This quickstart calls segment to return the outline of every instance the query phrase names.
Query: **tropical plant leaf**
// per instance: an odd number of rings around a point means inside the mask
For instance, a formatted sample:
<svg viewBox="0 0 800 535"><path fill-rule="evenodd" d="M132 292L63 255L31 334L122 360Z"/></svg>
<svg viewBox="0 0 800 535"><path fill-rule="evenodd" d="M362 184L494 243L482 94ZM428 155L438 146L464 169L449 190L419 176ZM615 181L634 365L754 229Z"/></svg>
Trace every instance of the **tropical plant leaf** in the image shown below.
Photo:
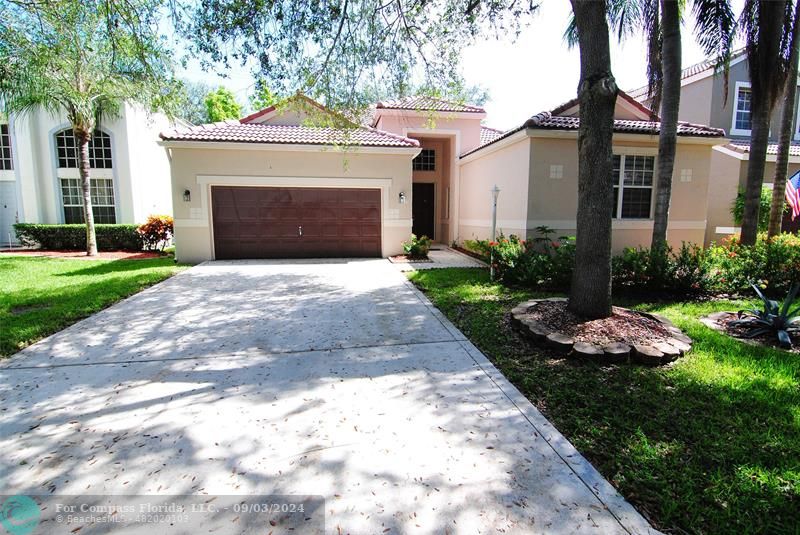
<svg viewBox="0 0 800 535"><path fill-rule="evenodd" d="M780 343L781 347L787 348L791 348L792 346L791 338L786 330L780 330L777 332L777 336Z"/></svg>
<svg viewBox="0 0 800 535"><path fill-rule="evenodd" d="M798 291L800 291L800 284L794 284L791 288L789 292L784 300L783 305L781 309L781 315L786 316L789 309L794 302L796 298Z"/></svg>
<svg viewBox="0 0 800 535"><path fill-rule="evenodd" d="M750 338L754 338L756 337L764 334L768 334L772 332L771 328L764 327L764 328L755 329L745 334L744 337L749 339Z"/></svg>

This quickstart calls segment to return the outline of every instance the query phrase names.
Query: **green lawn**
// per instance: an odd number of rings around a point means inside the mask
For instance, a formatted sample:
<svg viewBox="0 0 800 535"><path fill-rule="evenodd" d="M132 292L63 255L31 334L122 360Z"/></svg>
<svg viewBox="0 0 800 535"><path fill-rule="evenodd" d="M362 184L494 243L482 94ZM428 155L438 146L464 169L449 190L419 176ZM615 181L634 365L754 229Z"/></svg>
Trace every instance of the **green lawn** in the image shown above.
<svg viewBox="0 0 800 535"><path fill-rule="evenodd" d="M510 328L509 311L516 303L536 295L529 291L508 289L489 282L486 271L473 269L445 269L416 272L409 276L433 301L621 492L661 530L682 533L800 533L800 356L775 350L749 346L706 328L696 318L712 311L741 309L743 302L620 304L663 314L695 340L694 352L669 368L648 368L628 365L606 366L572 363L529 345Z"/></svg>
<svg viewBox="0 0 800 535"><path fill-rule="evenodd" d="M176 266L172 257L137 260L88 260L0 256L0 357L7 356L104 308L151 285L163 280L185 268Z"/></svg>

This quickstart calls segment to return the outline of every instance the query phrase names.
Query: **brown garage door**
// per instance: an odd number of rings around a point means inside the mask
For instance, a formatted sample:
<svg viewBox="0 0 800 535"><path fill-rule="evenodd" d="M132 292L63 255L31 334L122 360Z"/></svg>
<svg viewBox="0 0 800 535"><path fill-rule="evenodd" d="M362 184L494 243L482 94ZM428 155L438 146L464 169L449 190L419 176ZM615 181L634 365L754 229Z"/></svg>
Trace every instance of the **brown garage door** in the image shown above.
<svg viewBox="0 0 800 535"><path fill-rule="evenodd" d="M212 205L215 254L216 259L263 258L368 257L381 256L381 230L380 189L366 189L243 187L212 186Z"/></svg>

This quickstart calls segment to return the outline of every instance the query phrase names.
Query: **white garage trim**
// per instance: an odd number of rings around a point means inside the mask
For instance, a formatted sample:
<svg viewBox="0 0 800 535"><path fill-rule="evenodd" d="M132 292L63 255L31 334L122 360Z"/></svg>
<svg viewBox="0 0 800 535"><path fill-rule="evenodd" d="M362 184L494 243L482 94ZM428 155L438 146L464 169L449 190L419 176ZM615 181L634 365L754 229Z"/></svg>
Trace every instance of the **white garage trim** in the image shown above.
<svg viewBox="0 0 800 535"><path fill-rule="evenodd" d="M198 184L255 186L290 187L312 187L319 188L330 187L339 188L390 187L393 179L380 177L354 177L342 178L320 177L301 177L297 176L291 177L267 176L197 175L196 180ZM364 183L369 180L369 184Z"/></svg>
<svg viewBox="0 0 800 535"><path fill-rule="evenodd" d="M339 146L335 145L260 143L226 142L212 142L204 141L198 142L176 141L158 141L159 145L168 149L217 149L257 151L302 152L324 152L339 153L343 155L354 154L382 154L399 155L406 154L415 156L421 151L421 147L372 146L350 145L343 144Z"/></svg>

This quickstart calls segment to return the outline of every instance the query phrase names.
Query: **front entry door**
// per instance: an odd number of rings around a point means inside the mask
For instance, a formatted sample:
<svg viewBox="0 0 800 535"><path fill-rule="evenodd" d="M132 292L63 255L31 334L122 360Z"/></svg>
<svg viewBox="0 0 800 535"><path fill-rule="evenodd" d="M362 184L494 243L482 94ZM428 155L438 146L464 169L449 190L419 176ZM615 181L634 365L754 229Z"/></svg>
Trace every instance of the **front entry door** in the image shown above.
<svg viewBox="0 0 800 535"><path fill-rule="evenodd" d="M16 243L16 238L13 226L17 221L16 183L13 181L0 181L0 245L7 246L12 245Z"/></svg>
<svg viewBox="0 0 800 535"><path fill-rule="evenodd" d="M413 183L412 212L413 222L412 231L416 236L426 236L435 240L435 216L434 183Z"/></svg>

